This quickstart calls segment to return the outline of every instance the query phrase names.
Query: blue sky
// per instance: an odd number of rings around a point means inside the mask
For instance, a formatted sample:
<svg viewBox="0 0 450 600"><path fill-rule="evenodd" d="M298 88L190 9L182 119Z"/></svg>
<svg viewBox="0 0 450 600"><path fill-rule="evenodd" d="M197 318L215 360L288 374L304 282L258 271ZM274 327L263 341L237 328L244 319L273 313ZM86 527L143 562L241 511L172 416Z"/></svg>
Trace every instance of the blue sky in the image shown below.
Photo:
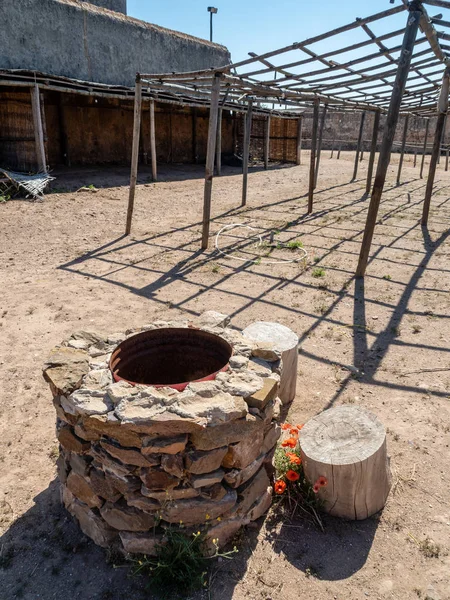
<svg viewBox="0 0 450 600"><path fill-rule="evenodd" d="M214 40L227 46L231 52L234 63L247 57L249 51L261 53L299 41L347 23L358 17L363 17L392 8L388 0L347 0L340 2L332 0L223 0L128 0L128 15L203 38L209 39L209 14L206 7L213 5L219 9L218 15L214 15ZM390 29L404 26L407 17L404 12L389 19L390 23L373 25L374 30L378 35ZM367 39L361 31L355 30L342 37L342 45ZM396 0L394 5L399 5L402 0ZM429 14L434 14L431 5Z"/></svg>

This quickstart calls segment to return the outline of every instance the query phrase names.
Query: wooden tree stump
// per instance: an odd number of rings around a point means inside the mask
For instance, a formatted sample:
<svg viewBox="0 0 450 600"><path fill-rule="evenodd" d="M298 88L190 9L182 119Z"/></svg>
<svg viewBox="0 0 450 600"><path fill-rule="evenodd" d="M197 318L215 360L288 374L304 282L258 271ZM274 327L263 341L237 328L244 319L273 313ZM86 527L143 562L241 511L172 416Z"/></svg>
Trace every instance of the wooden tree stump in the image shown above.
<svg viewBox="0 0 450 600"><path fill-rule="evenodd" d="M288 404L294 400L296 393L296 385L298 365L298 346L299 340L297 335L290 329L278 323L257 321L243 330L243 335L248 339L259 342L272 343L276 351L280 352L283 364L283 368L281 376L279 396L283 404Z"/></svg>
<svg viewBox="0 0 450 600"><path fill-rule="evenodd" d="M386 433L384 427L374 414L358 406L341 406L323 412L306 423L301 431L300 440L302 460L306 477L313 486L320 476L327 478L327 485L320 488L318 494L320 499L324 501L324 509L331 515L354 520L361 520L369 517L383 508L390 490L391 481L386 444Z"/></svg>

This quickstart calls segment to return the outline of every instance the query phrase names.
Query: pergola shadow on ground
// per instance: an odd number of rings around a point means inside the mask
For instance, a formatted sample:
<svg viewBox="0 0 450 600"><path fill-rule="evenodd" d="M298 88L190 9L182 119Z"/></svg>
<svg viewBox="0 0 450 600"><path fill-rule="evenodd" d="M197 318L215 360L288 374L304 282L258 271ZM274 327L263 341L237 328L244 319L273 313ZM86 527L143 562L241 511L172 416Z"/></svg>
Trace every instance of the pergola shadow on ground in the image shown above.
<svg viewBox="0 0 450 600"><path fill-rule="evenodd" d="M309 254L308 265L303 262L272 266L254 258L254 239L237 234L226 248L232 256L248 256L248 260L239 261L222 255L216 249L204 252L198 249L200 222L191 223L148 236L132 238L120 236L59 268L117 286L164 306L183 311L188 316L198 314L195 303L205 304L207 299L225 297L233 303L232 318L236 319L249 308L262 305L277 313L277 317L294 323L299 319L308 322L300 337L301 354L315 363L332 365L346 373L327 407L331 406L346 392L348 384L356 377L366 384L411 392L423 393L423 389L404 380L384 381L378 378L378 373L387 354L394 348L424 352L430 365L435 363L434 355L448 354L449 348L429 345L413 337L407 341L399 338L399 330L405 320L416 319L424 322L431 318L450 319L450 315L410 307L414 295L448 293L443 279L431 285L421 283L432 275L449 273L445 266L434 267L433 260L449 236L447 198L437 202L433 224L429 230L419 224L424 184L419 178L413 178L400 188L393 184L386 187L378 226L380 230L371 264L377 267L366 281L354 277L353 270L357 256L357 248L363 234L368 201L362 180L317 189L317 211L308 215L304 195L226 211L212 219L214 235L224 226L236 222L253 224L266 240L275 232L285 243L301 239ZM343 361L311 350L305 342L319 331L322 336L328 328L350 334L352 339L352 356ZM378 310L386 312L384 325L375 329L369 315ZM353 321L344 321L339 315L341 306L350 302L353 306ZM318 303L299 304L295 298L304 294L320 298ZM212 282L201 282L198 277L205 272L216 273ZM440 184L435 191L437 198L448 189ZM314 276L317 269L324 269L325 277ZM449 392L436 390L438 396L447 397ZM383 290L385 297L378 297L377 287ZM189 236L189 241L179 242L180 236ZM401 280L395 273L402 266Z"/></svg>

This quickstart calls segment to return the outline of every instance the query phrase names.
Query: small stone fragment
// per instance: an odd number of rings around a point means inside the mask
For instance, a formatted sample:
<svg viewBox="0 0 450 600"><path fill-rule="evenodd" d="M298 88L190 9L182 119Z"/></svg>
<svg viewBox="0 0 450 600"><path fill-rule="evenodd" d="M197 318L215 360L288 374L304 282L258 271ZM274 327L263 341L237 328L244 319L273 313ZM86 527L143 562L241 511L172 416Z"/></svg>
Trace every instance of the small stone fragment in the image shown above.
<svg viewBox="0 0 450 600"><path fill-rule="evenodd" d="M167 490L175 487L180 484L180 479L168 473L161 469L142 469L140 477L142 481L147 488L151 490Z"/></svg>
<svg viewBox="0 0 450 600"><path fill-rule="evenodd" d="M236 505L236 514L240 516L247 514L252 505L266 493L270 483L268 476L264 468L261 468L252 478L237 490L238 494L238 501Z"/></svg>
<svg viewBox="0 0 450 600"><path fill-rule="evenodd" d="M210 500L199 498L177 501L164 506L161 511L161 515L162 519L170 523L182 523L187 526L207 522L215 519L231 509L235 505L237 496L235 490L230 490L220 501Z"/></svg>
<svg viewBox="0 0 450 600"><path fill-rule="evenodd" d="M107 339L107 343L113 346L116 346L120 344L125 338L126 337L124 333L117 333L113 334L109 334Z"/></svg>
<svg viewBox="0 0 450 600"><path fill-rule="evenodd" d="M105 414L113 409L113 405L108 396L104 391L100 390L82 388L72 393L68 398L62 398L61 403L62 408L69 414L80 415L97 415Z"/></svg>
<svg viewBox="0 0 450 600"><path fill-rule="evenodd" d="M109 547L114 541L118 532L110 528L101 517L97 516L94 512L87 507L76 501L71 506L69 510L78 520L80 527L84 534L93 540L95 544L105 548Z"/></svg>
<svg viewBox="0 0 450 600"><path fill-rule="evenodd" d="M104 499L111 502L117 502L121 498L122 494L111 484L110 480L106 477L104 473L98 469L92 468L90 472L90 484L92 489L95 494Z"/></svg>
<svg viewBox="0 0 450 600"><path fill-rule="evenodd" d="M161 491L155 490L151 490L147 488L143 485L141 489L141 493L145 496L156 500L162 504L169 501L176 500L194 498L199 496L199 491L189 487L183 488L177 488Z"/></svg>
<svg viewBox="0 0 450 600"><path fill-rule="evenodd" d="M213 310L210 310L203 313L198 317L197 321L197 325L200 327L206 326L211 328L212 327L225 328L230 322L230 316Z"/></svg>
<svg viewBox="0 0 450 600"><path fill-rule="evenodd" d="M136 508L145 512L149 512L154 514L160 507L160 503L156 500L144 496L140 492L136 492L126 496L125 498L128 505Z"/></svg>
<svg viewBox="0 0 450 600"><path fill-rule="evenodd" d="M60 454L56 462L58 478L61 483L64 484L66 483L68 474L69 472L69 465L64 455Z"/></svg>
<svg viewBox="0 0 450 600"><path fill-rule="evenodd" d="M87 435L92 436L88 438L95 442L100 436L105 435L115 440L122 446L140 448L142 445L142 439L139 434L131 430L129 426L120 422L113 414L109 413L108 415L93 415L83 418L82 424L83 428Z"/></svg>
<svg viewBox="0 0 450 600"><path fill-rule="evenodd" d="M91 508L98 508L102 506L103 502L92 490L87 480L81 476L72 471L68 476L66 484L70 492L78 499L86 504Z"/></svg>
<svg viewBox="0 0 450 600"><path fill-rule="evenodd" d="M212 427L208 427L190 434L189 439L197 450L209 450L225 446L232 443L252 439L258 432L263 430L264 425L262 421L248 414L246 418L219 425Z"/></svg>
<svg viewBox="0 0 450 600"><path fill-rule="evenodd" d="M96 332L89 332L82 330L75 332L71 335L71 340L82 340L86 342L91 345L99 343L107 341L106 340L105 336Z"/></svg>
<svg viewBox="0 0 450 600"><path fill-rule="evenodd" d="M119 534L121 540L125 551L130 554L141 554L149 556L156 556L158 552L159 547L165 543L162 535L158 536L151 533L134 533L126 531L121 531Z"/></svg>
<svg viewBox="0 0 450 600"><path fill-rule="evenodd" d="M83 386L84 386L90 389L102 390L112 383L112 375L110 369L96 369L90 371L83 379Z"/></svg>
<svg viewBox="0 0 450 600"><path fill-rule="evenodd" d="M123 381L119 381L110 384L106 389L106 391L110 399L115 406L119 404L123 400L132 396L135 396L139 393L135 386L133 386L127 382Z"/></svg>
<svg viewBox="0 0 450 600"><path fill-rule="evenodd" d="M201 475L195 475L191 476L190 481L193 488L196 489L204 487L211 486L222 481L224 477L225 473L223 469L219 469L213 472Z"/></svg>
<svg viewBox="0 0 450 600"><path fill-rule="evenodd" d="M227 453L222 461L222 465L226 468L236 468L243 469L249 465L259 456L261 447L263 440L263 431L259 430L254 436L246 438L236 444L230 445Z"/></svg>
<svg viewBox="0 0 450 600"><path fill-rule="evenodd" d="M73 452L79 454L83 454L89 451L91 446L89 442L87 442L75 435L72 427L68 425L60 428L57 432L57 437L59 442L64 449L69 452Z"/></svg>
<svg viewBox="0 0 450 600"><path fill-rule="evenodd" d="M217 483L209 487L201 488L199 491L202 498L212 499L217 501L222 499L227 493L227 489L220 483Z"/></svg>
<svg viewBox="0 0 450 600"><path fill-rule="evenodd" d="M142 454L146 455L155 453L176 454L183 452L186 446L188 437L184 434L172 437L145 437L143 440Z"/></svg>
<svg viewBox="0 0 450 600"><path fill-rule="evenodd" d="M127 506L124 501L123 503L107 503L99 510L104 520L113 528L123 531L147 531L155 525L155 516L132 507Z"/></svg>
<svg viewBox="0 0 450 600"><path fill-rule="evenodd" d="M91 457L82 456L73 452L70 456L70 466L73 471L81 476L86 477L89 473L90 465L92 461Z"/></svg>
<svg viewBox="0 0 450 600"><path fill-rule="evenodd" d="M124 448L117 444L114 444L103 439L100 444L111 456L126 464L143 467L157 466L160 462L159 458L145 458L138 449Z"/></svg>
<svg viewBox="0 0 450 600"><path fill-rule="evenodd" d="M275 345L268 342L255 342L252 352L252 356L263 359L269 362L275 362L281 359L281 352L277 351Z"/></svg>
<svg viewBox="0 0 450 600"><path fill-rule="evenodd" d="M221 391L211 398L206 399L199 396L190 396L178 401L176 406L171 407L171 410L183 417L195 419L203 418L209 426L245 417L247 413L247 406L243 398Z"/></svg>
<svg viewBox="0 0 450 600"><path fill-rule="evenodd" d="M266 453L274 447L281 435L281 426L274 424L270 426L267 432L266 431L261 451L262 453Z"/></svg>
<svg viewBox="0 0 450 600"><path fill-rule="evenodd" d="M275 399L279 388L279 384L277 380L270 377L266 377L263 381L263 385L261 389L258 390L245 399L249 407L256 408L263 411L268 403Z"/></svg>
<svg viewBox="0 0 450 600"><path fill-rule="evenodd" d="M225 455L229 448L225 446L207 452L201 451L194 451L188 452L185 456L185 467L188 472L194 474L200 474L209 473L219 468Z"/></svg>
<svg viewBox="0 0 450 600"><path fill-rule="evenodd" d="M271 363L260 358L254 358L249 361L248 365L248 369L258 375L262 377L267 377L272 375L272 367Z"/></svg>
<svg viewBox="0 0 450 600"><path fill-rule="evenodd" d="M132 474L136 469L134 466L124 464L121 461L114 458L97 444L91 446L89 453L95 460L102 464L103 469L107 469L115 474L119 476L127 476Z"/></svg>
<svg viewBox="0 0 450 600"><path fill-rule="evenodd" d="M138 387L138 394L129 398L123 398L115 408L115 414L123 423L138 424L143 424L150 423L156 415L166 411L169 406L175 402L175 396L169 398L154 387L149 386L144 389Z"/></svg>
<svg viewBox="0 0 450 600"><path fill-rule="evenodd" d="M249 361L247 357L239 355L235 355L230 358L229 363L230 368L234 370L238 370L242 369L247 368Z"/></svg>
<svg viewBox="0 0 450 600"><path fill-rule="evenodd" d="M189 383L186 389L187 391L191 392L196 396L204 398L211 398L221 392L221 388L217 382L213 380L209 381L202 381Z"/></svg>
<svg viewBox="0 0 450 600"><path fill-rule="evenodd" d="M272 494L273 492L272 487L269 486L264 493L255 503L248 514L250 521L253 521L259 518L266 513L269 509L271 505L272 501Z"/></svg>
<svg viewBox="0 0 450 600"><path fill-rule="evenodd" d="M161 457L161 466L163 470L172 475L178 478L182 478L184 473L183 457L180 455L175 455L163 454ZM151 458L152 454L148 456Z"/></svg>
<svg viewBox="0 0 450 600"><path fill-rule="evenodd" d="M108 470L108 468L104 466L104 471L106 480L112 487L118 491L123 495L130 494L140 489L142 484L141 480L139 478L132 476L120 476Z"/></svg>
<svg viewBox="0 0 450 600"><path fill-rule="evenodd" d="M262 465L265 458L265 454L262 454L246 467L243 469L232 469L231 471L227 472L224 478L226 483L233 488L238 488L250 479L259 469Z"/></svg>
<svg viewBox="0 0 450 600"><path fill-rule="evenodd" d="M43 375L45 380L51 384L54 394L69 394L80 386L83 378L89 372L88 355L86 351L66 347L57 347L52 350L48 359L44 367Z"/></svg>
<svg viewBox="0 0 450 600"><path fill-rule="evenodd" d="M245 399L250 396L263 387L264 381L261 377L248 371L238 372L226 373L222 372L217 375L217 379L220 383L225 391L234 396L239 396Z"/></svg>

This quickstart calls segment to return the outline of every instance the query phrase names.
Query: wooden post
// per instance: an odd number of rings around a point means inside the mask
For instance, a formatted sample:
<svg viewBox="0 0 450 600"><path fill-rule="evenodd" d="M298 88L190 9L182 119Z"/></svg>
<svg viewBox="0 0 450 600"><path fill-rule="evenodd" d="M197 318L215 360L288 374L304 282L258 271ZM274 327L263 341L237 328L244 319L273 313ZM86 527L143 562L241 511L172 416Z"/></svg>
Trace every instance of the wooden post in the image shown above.
<svg viewBox="0 0 450 600"><path fill-rule="evenodd" d="M333 138L331 150L330 159L333 158L335 145L335 135Z"/></svg>
<svg viewBox="0 0 450 600"><path fill-rule="evenodd" d="M298 366L298 349L299 339L296 333L285 326L275 322L257 321L246 327L242 332L246 339L256 342L264 343L272 345L274 350L280 353L283 367L278 395L283 405L291 403L294 399L296 394L296 389Z"/></svg>
<svg viewBox="0 0 450 600"><path fill-rule="evenodd" d="M449 149L447 148L446 152L446 156L445 171L448 171L449 157Z"/></svg>
<svg viewBox="0 0 450 600"><path fill-rule="evenodd" d="M310 164L309 182L308 205L308 215L313 211L313 196L315 184L315 175L316 153L317 139L318 127L319 113L320 103L319 99L315 99L314 102L313 116L312 135L311 141Z"/></svg>
<svg viewBox="0 0 450 600"><path fill-rule="evenodd" d="M337 160L341 159L340 158L341 151L342 145L341 143L339 146L339 147L337 155Z"/></svg>
<svg viewBox="0 0 450 600"><path fill-rule="evenodd" d="M376 152L378 132L379 126L380 116L380 112L376 111L374 114L374 121L372 133L371 147L369 159L367 176L366 183L366 193L369 194L372 183L372 179L373 169Z"/></svg>
<svg viewBox="0 0 450 600"><path fill-rule="evenodd" d="M68 141L67 128L67 124L65 112L64 97L63 93L59 93L58 112L59 125L60 135L60 149L64 164L67 166L71 166L70 159L69 146Z"/></svg>
<svg viewBox="0 0 450 600"><path fill-rule="evenodd" d="M424 177L423 176L423 172L425 156L427 148L427 144L429 129L429 119L427 119L426 122L426 127L424 143L422 156L421 163L420 174L420 178Z"/></svg>
<svg viewBox="0 0 450 600"><path fill-rule="evenodd" d="M424 202L421 223L423 226L427 226L433 186L434 182L436 168L440 151L442 135L448 108L448 100L450 85L450 67L447 67L444 73L442 85L438 102L438 114L436 126L434 142L432 151L427 182Z"/></svg>
<svg viewBox="0 0 450 600"><path fill-rule="evenodd" d="M212 186L214 170L215 147L217 132L217 128L221 79L220 74L216 73L213 81L211 93L208 135L207 151L205 173L204 196L203 217L202 240L202 249L207 249L208 247L211 207L211 200Z"/></svg>
<svg viewBox="0 0 450 600"><path fill-rule="evenodd" d="M301 165L301 160L302 138L302 129L303 117L299 117L297 124L297 146L296 159L296 163L297 165Z"/></svg>
<svg viewBox="0 0 450 600"><path fill-rule="evenodd" d="M403 162L404 154L406 143L407 134L408 132L409 115L408 113L405 117L403 134L402 141L400 156L397 176L397 180L396 182L397 186L400 185L400 181Z"/></svg>
<svg viewBox="0 0 450 600"><path fill-rule="evenodd" d="M194 164L198 164L197 144L197 107L194 106L192 109L192 152L193 162Z"/></svg>
<svg viewBox="0 0 450 600"><path fill-rule="evenodd" d="M414 2L409 6L406 26L394 84L387 115L374 184L362 243L356 275L362 277L365 273L382 193L390 160L390 156L401 103L410 67L411 59L422 12L415 7L421 6Z"/></svg>
<svg viewBox="0 0 450 600"><path fill-rule="evenodd" d="M414 152L414 159L413 166L415 169L417 162L417 149L415 149Z"/></svg>
<svg viewBox="0 0 450 600"><path fill-rule="evenodd" d="M142 86L140 74L136 74L135 94L134 107L134 122L133 131L132 154L131 167L130 184L128 208L125 234L129 235L131 231L132 218L134 205L135 191L137 179L139 152L140 128L142 101Z"/></svg>
<svg viewBox="0 0 450 600"><path fill-rule="evenodd" d="M325 104L323 110L321 118L320 126L318 143L317 152L317 158L315 171L314 190L317 185L318 174L319 170L320 160L322 144L323 134L325 122L327 111L327 104Z"/></svg>
<svg viewBox="0 0 450 600"><path fill-rule="evenodd" d="M318 484L317 494L325 511L334 516L354 520L366 519L381 510L385 505L391 486L391 477L387 455L386 432L383 425L374 414L359 406L338 406L324 411L307 422L301 431L301 454L305 475L311 485Z"/></svg>
<svg viewBox="0 0 450 600"><path fill-rule="evenodd" d="M440 143L440 145L438 157L437 164L440 164L440 160L441 156L442 148L444 144L445 138L446 120L446 118L445 118L443 127L442 128L442 133Z"/></svg>
<svg viewBox="0 0 450 600"><path fill-rule="evenodd" d="M44 141L44 135L42 118L39 87L36 83L31 89L31 99L33 119L36 150L36 160L39 172L47 173L47 168Z"/></svg>
<svg viewBox="0 0 450 600"><path fill-rule="evenodd" d="M359 154L361 146L364 126L366 112L362 111L358 138L355 158L354 169L352 179L353 182L356 178L357 176Z"/></svg>
<svg viewBox="0 0 450 600"><path fill-rule="evenodd" d="M152 180L156 182L157 180L157 166L156 143L155 118L155 104L154 99L150 99L150 150L151 154L152 176Z"/></svg>
<svg viewBox="0 0 450 600"><path fill-rule="evenodd" d="M266 170L268 169L270 153L270 135L271 117L269 114L268 116L265 123L264 142L264 167Z"/></svg>
<svg viewBox="0 0 450 600"><path fill-rule="evenodd" d="M248 108L245 121L244 139L243 152L243 175L242 198L241 206L245 206L247 199L248 168L249 162L249 156L251 135L252 121L252 112L253 100L249 97L248 104Z"/></svg>
<svg viewBox="0 0 450 600"><path fill-rule="evenodd" d="M216 150L216 175L219 176L221 175L221 168L222 146L222 108L219 108L218 113L217 127Z"/></svg>

